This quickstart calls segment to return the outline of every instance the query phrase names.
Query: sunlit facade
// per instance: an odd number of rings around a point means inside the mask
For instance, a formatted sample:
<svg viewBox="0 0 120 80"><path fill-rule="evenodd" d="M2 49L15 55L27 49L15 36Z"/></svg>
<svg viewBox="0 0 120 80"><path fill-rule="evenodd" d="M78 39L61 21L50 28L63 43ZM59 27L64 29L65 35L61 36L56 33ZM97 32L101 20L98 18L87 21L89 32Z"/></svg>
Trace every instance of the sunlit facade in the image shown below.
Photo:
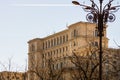
<svg viewBox="0 0 120 80"><path fill-rule="evenodd" d="M99 46L99 37L97 36L98 32L96 29L97 25L93 23L83 22L78 22L71 25L69 25L67 29L57 33L55 33L51 35L47 36L43 38L36 38L29 41L28 42L28 71L32 69L33 70L35 70L36 66L39 66L39 68L43 69L47 66L47 62L50 58L51 59L54 61L54 64L51 65L54 70L56 70L60 69L64 67L68 68L75 65L72 65L69 59L67 59L67 56L72 56L73 51L77 50L81 50L89 45L98 46ZM102 44L104 48L108 48L108 38L106 36L106 27L104 30L103 42ZM35 74L29 74L28 77L29 80L37 80L37 78ZM66 80L65 75L63 79L64 80ZM83 53L82 55L84 55Z"/></svg>

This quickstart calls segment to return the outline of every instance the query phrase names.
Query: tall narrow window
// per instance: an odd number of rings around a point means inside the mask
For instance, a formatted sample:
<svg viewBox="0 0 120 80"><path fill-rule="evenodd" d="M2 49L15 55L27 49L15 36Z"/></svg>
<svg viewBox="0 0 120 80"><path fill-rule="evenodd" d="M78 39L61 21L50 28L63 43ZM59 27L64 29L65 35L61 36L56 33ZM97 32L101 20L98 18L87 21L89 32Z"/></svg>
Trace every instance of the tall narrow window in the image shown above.
<svg viewBox="0 0 120 80"><path fill-rule="evenodd" d="M31 47L31 51L35 51L35 47L32 43Z"/></svg>
<svg viewBox="0 0 120 80"><path fill-rule="evenodd" d="M48 39L48 48L50 48L50 41Z"/></svg>
<svg viewBox="0 0 120 80"><path fill-rule="evenodd" d="M64 51L64 46L63 48L63 53Z"/></svg>
<svg viewBox="0 0 120 80"><path fill-rule="evenodd" d="M96 38L98 36L98 32L99 31L95 30L94 35Z"/></svg>
<svg viewBox="0 0 120 80"><path fill-rule="evenodd" d="M47 40L46 42L46 50L47 48Z"/></svg>
<svg viewBox="0 0 120 80"><path fill-rule="evenodd" d="M53 40L51 40L51 48L53 45Z"/></svg>
<svg viewBox="0 0 120 80"><path fill-rule="evenodd" d="M61 47L60 49L60 54L61 52Z"/></svg>
<svg viewBox="0 0 120 80"><path fill-rule="evenodd" d="M77 31L78 30L74 29L74 34L73 32L75 38L77 35Z"/></svg>
<svg viewBox="0 0 120 80"><path fill-rule="evenodd" d="M62 44L62 37L60 35L60 44Z"/></svg>
<svg viewBox="0 0 120 80"><path fill-rule="evenodd" d="M63 36L63 44L65 41L65 36Z"/></svg>
<svg viewBox="0 0 120 80"><path fill-rule="evenodd" d="M63 63L61 61L60 65L61 69L63 67Z"/></svg>
<svg viewBox="0 0 120 80"><path fill-rule="evenodd" d="M52 50L51 52L51 56L54 56L52 54Z"/></svg>
<svg viewBox="0 0 120 80"><path fill-rule="evenodd" d="M59 38L57 36L57 46L59 43Z"/></svg>
<svg viewBox="0 0 120 80"><path fill-rule="evenodd" d="M56 46L56 39L54 39L54 46Z"/></svg>
<svg viewBox="0 0 120 80"><path fill-rule="evenodd" d="M68 48L66 45L66 50L67 52Z"/></svg>
<svg viewBox="0 0 120 80"><path fill-rule="evenodd" d="M68 35L66 35L66 41L68 41Z"/></svg>

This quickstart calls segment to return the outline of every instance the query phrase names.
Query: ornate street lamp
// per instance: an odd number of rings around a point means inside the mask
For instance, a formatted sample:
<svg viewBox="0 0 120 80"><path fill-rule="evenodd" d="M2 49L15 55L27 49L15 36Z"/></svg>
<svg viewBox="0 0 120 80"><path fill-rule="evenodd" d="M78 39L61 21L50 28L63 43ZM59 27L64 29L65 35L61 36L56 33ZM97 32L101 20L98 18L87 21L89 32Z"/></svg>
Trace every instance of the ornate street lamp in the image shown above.
<svg viewBox="0 0 120 80"><path fill-rule="evenodd" d="M105 26L103 25L106 24L108 22L113 22L115 19L115 15L113 13L117 11L118 11L118 10L120 6L120 5L116 6L112 6L112 2L115 0L109 0L109 2L105 5L103 7L103 0L99 0L99 5L100 3L99 7L94 1L95 0L90 0L91 4L92 2L91 6L84 5L79 3L80 2L74 1L72 1L73 4L78 5L83 7L84 11L89 12L86 16L87 21L95 23L97 23L98 27L96 29L98 30L99 42L99 50L100 48L99 57L99 80L102 80L102 53L103 55L102 48L102 37L104 34L103 35L103 30Z"/></svg>

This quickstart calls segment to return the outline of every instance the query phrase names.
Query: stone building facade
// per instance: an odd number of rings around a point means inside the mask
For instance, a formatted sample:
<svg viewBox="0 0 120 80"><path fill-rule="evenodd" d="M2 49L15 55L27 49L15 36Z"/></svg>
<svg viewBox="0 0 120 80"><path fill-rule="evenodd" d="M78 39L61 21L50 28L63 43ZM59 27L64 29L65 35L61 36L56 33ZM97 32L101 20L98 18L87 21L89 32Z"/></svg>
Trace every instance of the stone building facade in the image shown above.
<svg viewBox="0 0 120 80"><path fill-rule="evenodd" d="M28 42L28 48L29 46L28 55L28 71L31 70L35 70L36 66L39 66L39 68L44 69L47 65L47 60L51 58L52 59L54 60L54 64L50 65L56 70L59 69L63 67L69 67L73 66L69 60L69 59L65 58L68 56L71 56L73 51L76 50L81 49L91 44L91 45L98 46L99 44L99 37L96 35L98 34L96 29L97 25L93 23L83 22L78 22L71 25L69 25L67 29L60 32L56 33L52 35L47 36L43 38L36 38L29 41ZM108 46L108 38L106 36L106 28L104 29L103 44L102 42L103 47L107 48ZM35 74L29 74L28 77L29 79L27 80L38 80Z"/></svg>

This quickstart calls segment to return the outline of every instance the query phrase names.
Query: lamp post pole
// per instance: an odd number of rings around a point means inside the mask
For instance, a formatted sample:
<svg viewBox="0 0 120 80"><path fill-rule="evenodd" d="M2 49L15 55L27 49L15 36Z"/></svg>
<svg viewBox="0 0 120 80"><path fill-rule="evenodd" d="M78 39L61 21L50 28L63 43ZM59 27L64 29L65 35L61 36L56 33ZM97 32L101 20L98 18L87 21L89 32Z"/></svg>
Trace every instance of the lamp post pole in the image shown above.
<svg viewBox="0 0 120 80"><path fill-rule="evenodd" d="M103 55L102 47L102 43L103 29L103 21L102 8L102 0L100 0L100 10L98 14L98 28L99 42L99 50L100 48L99 55L99 80L102 80L102 53Z"/></svg>
<svg viewBox="0 0 120 80"><path fill-rule="evenodd" d="M72 1L73 4L78 5L83 7L84 11L89 12L86 16L87 21L95 23L97 23L98 27L97 25L97 29L99 38L99 80L102 80L102 53L103 55L102 46L102 36L104 35L104 31L103 30L105 26L102 26L108 22L113 22L115 19L115 15L112 13L115 12L119 9L120 5L116 6L111 6L111 3L115 0L109 0L109 1L103 8L102 6L103 0L99 0L100 6L96 6L98 5L93 1L95 0L90 0L91 4L92 2L91 6L84 5L79 3L80 2L74 1Z"/></svg>

